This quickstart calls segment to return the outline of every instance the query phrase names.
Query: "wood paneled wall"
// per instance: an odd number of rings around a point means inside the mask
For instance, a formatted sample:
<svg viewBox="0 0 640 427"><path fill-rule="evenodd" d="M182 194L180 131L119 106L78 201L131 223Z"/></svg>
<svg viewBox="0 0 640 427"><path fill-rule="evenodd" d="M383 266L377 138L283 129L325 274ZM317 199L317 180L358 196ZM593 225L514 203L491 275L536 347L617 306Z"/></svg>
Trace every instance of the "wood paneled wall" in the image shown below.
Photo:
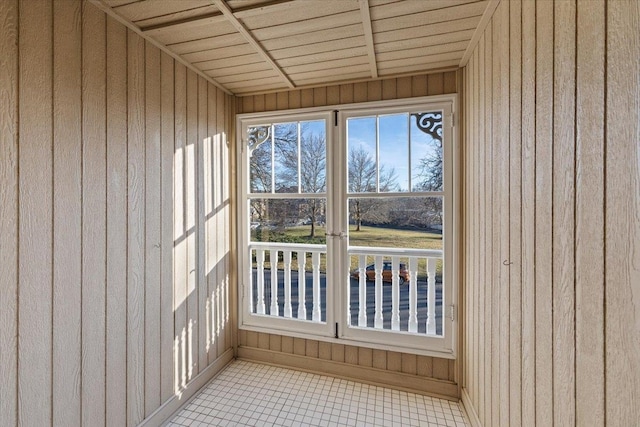
<svg viewBox="0 0 640 427"><path fill-rule="evenodd" d="M392 78L367 82L335 85L241 97L236 99L237 113L248 113L322 106L385 100L434 95L457 93L457 71L438 73L406 77Z"/></svg>
<svg viewBox="0 0 640 427"><path fill-rule="evenodd" d="M8 0L0 2L0 271L0 425L92 425L137 425L159 408L201 386L204 377L214 374L209 368L233 357L229 273L230 251L229 148L234 100L88 3L78 0Z"/></svg>
<svg viewBox="0 0 640 427"><path fill-rule="evenodd" d="M632 0L501 1L464 71L465 115L464 240L465 312L463 400L484 426L549 425L640 425L640 191L640 3Z"/></svg>
<svg viewBox="0 0 640 427"><path fill-rule="evenodd" d="M247 331L240 331L238 353L240 357L252 358L349 377L367 381L381 382L385 375L382 371L390 373L403 373L413 377L395 376L405 387L451 398L459 398L457 367L456 361L423 356L419 356L341 344ZM393 78L364 83L346 84L249 96L237 98L237 113L248 113L343 104L453 93L457 93L458 72L452 71L409 77ZM287 356L291 354L307 358L303 359ZM394 385L390 375L387 385ZM324 362L334 362L343 366Z"/></svg>

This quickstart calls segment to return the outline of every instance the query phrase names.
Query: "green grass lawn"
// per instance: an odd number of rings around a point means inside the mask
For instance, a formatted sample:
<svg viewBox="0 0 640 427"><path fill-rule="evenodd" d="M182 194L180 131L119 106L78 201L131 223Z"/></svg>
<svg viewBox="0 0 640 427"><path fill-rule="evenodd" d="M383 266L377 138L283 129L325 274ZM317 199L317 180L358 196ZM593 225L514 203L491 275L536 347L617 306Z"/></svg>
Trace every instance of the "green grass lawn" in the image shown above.
<svg viewBox="0 0 640 427"><path fill-rule="evenodd" d="M414 230L404 230L378 227L362 226L360 231L355 231L355 226L350 226L349 235L349 245L354 246L387 247L424 249L442 249L442 234ZM252 241L261 241L310 244L326 244L325 234L326 230L322 227L316 227L316 237L310 238L310 226L298 226L277 230L264 230L260 233L252 230ZM357 256L351 256L350 270L358 268L358 260ZM309 254L305 266L307 271L312 271L311 258ZM326 258L323 254L321 258L321 271L326 271ZM425 270L426 260L419 260L418 270ZM442 271L442 261L437 262L437 275L440 276ZM292 262L292 269L296 270L298 266L294 255ZM283 269L282 254L278 262L278 269ZM367 257L367 265L374 262L374 257ZM264 266L270 269L270 262L266 261Z"/></svg>
<svg viewBox="0 0 640 427"><path fill-rule="evenodd" d="M360 231L355 231L356 226L350 226L349 235L349 245L354 246L387 247L425 249L442 249L442 235L418 230L406 230L377 227L362 226Z"/></svg>

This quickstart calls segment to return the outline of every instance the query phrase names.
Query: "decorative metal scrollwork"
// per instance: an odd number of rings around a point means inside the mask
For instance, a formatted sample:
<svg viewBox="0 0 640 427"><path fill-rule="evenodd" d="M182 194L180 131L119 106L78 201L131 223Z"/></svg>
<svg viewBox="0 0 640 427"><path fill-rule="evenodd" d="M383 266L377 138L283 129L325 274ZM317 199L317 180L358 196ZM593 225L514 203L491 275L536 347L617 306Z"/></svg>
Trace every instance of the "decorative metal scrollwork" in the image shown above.
<svg viewBox="0 0 640 427"><path fill-rule="evenodd" d="M247 145L250 151L252 151L260 145L269 139L271 126L258 126L254 127L248 127L248 136Z"/></svg>
<svg viewBox="0 0 640 427"><path fill-rule="evenodd" d="M442 119L442 113L438 112L427 112L423 113L414 113L411 115L416 117L416 122L418 129L429 135L434 139L442 141L442 132L443 128Z"/></svg>

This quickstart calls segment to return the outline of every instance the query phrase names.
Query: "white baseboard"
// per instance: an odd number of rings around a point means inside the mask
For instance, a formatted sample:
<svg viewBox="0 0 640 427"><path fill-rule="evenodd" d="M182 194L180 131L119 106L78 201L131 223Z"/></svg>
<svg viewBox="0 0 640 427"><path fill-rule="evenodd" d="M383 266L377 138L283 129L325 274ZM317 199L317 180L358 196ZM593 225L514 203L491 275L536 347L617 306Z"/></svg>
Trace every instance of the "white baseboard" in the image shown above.
<svg viewBox="0 0 640 427"><path fill-rule="evenodd" d="M403 373L333 361L262 349L240 346L238 350L238 358L246 360L269 364L291 369L332 376L405 391L421 394L454 401L459 401L458 386L453 382Z"/></svg>
<svg viewBox="0 0 640 427"><path fill-rule="evenodd" d="M476 411L472 403L469 395L466 388L462 388L461 397L462 405L470 422L473 427L483 427L480 421Z"/></svg>
<svg viewBox="0 0 640 427"><path fill-rule="evenodd" d="M233 349L228 349L212 363L188 383L186 387L179 396L174 396L169 399L161 406L138 425L140 427L158 427L164 425L194 397L197 392L202 388L233 359Z"/></svg>

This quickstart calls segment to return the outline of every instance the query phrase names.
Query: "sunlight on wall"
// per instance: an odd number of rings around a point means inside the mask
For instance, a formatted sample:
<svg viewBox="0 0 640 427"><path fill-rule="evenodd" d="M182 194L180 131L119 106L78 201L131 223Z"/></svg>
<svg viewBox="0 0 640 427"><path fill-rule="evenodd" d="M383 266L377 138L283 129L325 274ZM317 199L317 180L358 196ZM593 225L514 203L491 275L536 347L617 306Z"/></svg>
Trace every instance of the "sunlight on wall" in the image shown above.
<svg viewBox="0 0 640 427"><path fill-rule="evenodd" d="M176 147L174 159L174 304L175 332L174 343L174 390L179 397L191 380L226 349L225 331L230 320L230 289L228 269L230 245L228 241L230 220L229 191L229 150L224 132L201 139L200 147L188 143L183 147Z"/></svg>

